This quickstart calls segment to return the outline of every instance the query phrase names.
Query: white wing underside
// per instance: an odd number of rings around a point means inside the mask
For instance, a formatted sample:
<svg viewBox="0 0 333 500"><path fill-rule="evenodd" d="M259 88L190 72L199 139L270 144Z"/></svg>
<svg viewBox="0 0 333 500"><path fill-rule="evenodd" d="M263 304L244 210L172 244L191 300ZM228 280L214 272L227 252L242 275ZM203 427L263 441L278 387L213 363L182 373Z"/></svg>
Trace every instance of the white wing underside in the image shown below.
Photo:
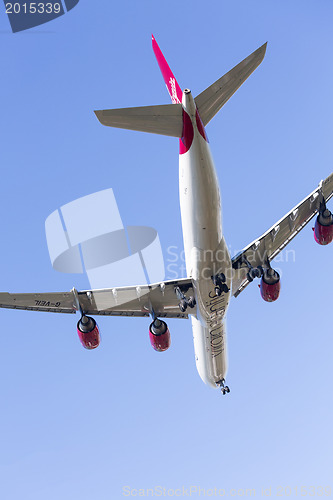
<svg viewBox="0 0 333 500"><path fill-rule="evenodd" d="M246 277L249 269L244 261L244 257L253 267L264 266L267 262L267 258L270 261L276 257L286 246L305 226L318 212L323 196L327 202L333 195L333 173L319 184L318 188L311 193L261 236L251 243L232 259L232 264L234 272L232 287L232 294L236 297L241 293L250 282Z"/></svg>
<svg viewBox="0 0 333 500"><path fill-rule="evenodd" d="M81 309L86 314L97 315L142 317L149 316L152 311L160 318L188 318L187 314L181 312L179 308L179 300L174 289L179 286L188 296L193 295L193 284L190 278L176 280L147 285L83 291L76 292L78 297ZM61 313L74 313L79 310L74 291L63 293L58 292L46 293L0 293L0 307L4 308ZM190 314L195 314L196 309L192 308Z"/></svg>

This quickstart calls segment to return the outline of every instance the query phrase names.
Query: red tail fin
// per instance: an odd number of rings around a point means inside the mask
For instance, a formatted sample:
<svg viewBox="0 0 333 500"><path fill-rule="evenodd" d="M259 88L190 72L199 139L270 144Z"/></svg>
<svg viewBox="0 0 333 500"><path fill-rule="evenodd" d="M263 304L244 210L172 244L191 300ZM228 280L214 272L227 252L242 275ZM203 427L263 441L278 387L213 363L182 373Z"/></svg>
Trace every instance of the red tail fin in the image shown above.
<svg viewBox="0 0 333 500"><path fill-rule="evenodd" d="M182 102L182 91L173 74L160 49L153 35L152 36L152 44L155 55L162 74L169 93L173 104Z"/></svg>

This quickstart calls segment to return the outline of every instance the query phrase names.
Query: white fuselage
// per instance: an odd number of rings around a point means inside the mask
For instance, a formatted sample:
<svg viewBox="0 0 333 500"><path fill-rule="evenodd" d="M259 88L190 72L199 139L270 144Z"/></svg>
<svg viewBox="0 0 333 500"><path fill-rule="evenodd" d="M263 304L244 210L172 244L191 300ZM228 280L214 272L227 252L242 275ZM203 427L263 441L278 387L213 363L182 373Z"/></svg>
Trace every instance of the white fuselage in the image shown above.
<svg viewBox="0 0 333 500"><path fill-rule="evenodd" d="M184 90L182 103L184 111L190 117L193 129L188 140L188 150L180 153L179 166L179 183L181 212L187 275L193 278L197 305L196 314L191 316L193 333L196 364L199 375L206 384L216 387L225 379L227 368L227 344L225 320L225 313L229 303L230 293L223 292L219 297L215 293L215 287L211 277L219 273L223 273L227 279L226 284L230 290L231 284L231 263L230 256L222 234L221 205L218 181L208 143L205 137L203 126L199 124L196 106L190 91Z"/></svg>

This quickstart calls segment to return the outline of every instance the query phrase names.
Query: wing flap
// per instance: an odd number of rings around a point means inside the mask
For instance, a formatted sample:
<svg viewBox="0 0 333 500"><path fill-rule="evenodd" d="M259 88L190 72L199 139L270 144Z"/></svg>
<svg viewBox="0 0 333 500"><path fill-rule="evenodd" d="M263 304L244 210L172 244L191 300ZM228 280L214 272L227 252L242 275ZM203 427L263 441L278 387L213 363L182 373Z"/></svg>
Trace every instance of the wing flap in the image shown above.
<svg viewBox="0 0 333 500"><path fill-rule="evenodd" d="M143 317L149 316L153 309L156 316L163 318L188 318L188 314L181 312L179 308L179 299L175 292L175 287L180 287L185 294L194 295L193 284L191 278L186 278L147 285L96 290L89 290L77 292L73 288L72 292L60 293L0 293L0 308L4 308L61 313L74 313L78 311L80 306L85 314L98 315ZM196 314L196 308L192 308L190 314Z"/></svg>
<svg viewBox="0 0 333 500"><path fill-rule="evenodd" d="M152 309L157 316L163 318L188 318L187 314L181 312L179 308L179 300L175 292L175 287L179 286L187 290L189 294L193 294L193 284L191 279L178 280L134 287L124 287L100 290L88 291L83 291L78 293L80 304L85 313L94 315L127 316L149 316ZM194 309L190 311L194 314Z"/></svg>

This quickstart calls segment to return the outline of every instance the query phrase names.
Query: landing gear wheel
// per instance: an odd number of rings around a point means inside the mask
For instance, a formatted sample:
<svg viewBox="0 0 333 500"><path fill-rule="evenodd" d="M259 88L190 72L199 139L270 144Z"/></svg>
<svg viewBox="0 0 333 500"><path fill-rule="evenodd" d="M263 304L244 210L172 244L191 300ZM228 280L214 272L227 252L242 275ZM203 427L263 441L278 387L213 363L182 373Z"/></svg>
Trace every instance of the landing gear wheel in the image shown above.
<svg viewBox="0 0 333 500"><path fill-rule="evenodd" d="M196 301L194 297L192 296L190 297L189 298L187 302L187 304L190 308L194 308L196 304Z"/></svg>
<svg viewBox="0 0 333 500"><path fill-rule="evenodd" d="M220 281L224 283L225 281L226 283L226 278L224 274L225 273L220 273L219 275Z"/></svg>
<svg viewBox="0 0 333 500"><path fill-rule="evenodd" d="M220 388L221 389L221 393L224 395L230 392L230 391L229 387L224 385L225 381L226 380L222 379L220 381L216 383Z"/></svg>
<svg viewBox="0 0 333 500"><path fill-rule="evenodd" d="M185 312L187 308L187 304L185 299L181 299L181 301L179 303L179 308L182 313L186 313Z"/></svg>
<svg viewBox="0 0 333 500"><path fill-rule="evenodd" d="M221 287L223 292L226 293L230 292L229 291L229 288L228 287L224 282Z"/></svg>
<svg viewBox="0 0 333 500"><path fill-rule="evenodd" d="M216 286L215 289L215 294L216 296L220 296L222 293L222 291L220 287L218 286Z"/></svg>

